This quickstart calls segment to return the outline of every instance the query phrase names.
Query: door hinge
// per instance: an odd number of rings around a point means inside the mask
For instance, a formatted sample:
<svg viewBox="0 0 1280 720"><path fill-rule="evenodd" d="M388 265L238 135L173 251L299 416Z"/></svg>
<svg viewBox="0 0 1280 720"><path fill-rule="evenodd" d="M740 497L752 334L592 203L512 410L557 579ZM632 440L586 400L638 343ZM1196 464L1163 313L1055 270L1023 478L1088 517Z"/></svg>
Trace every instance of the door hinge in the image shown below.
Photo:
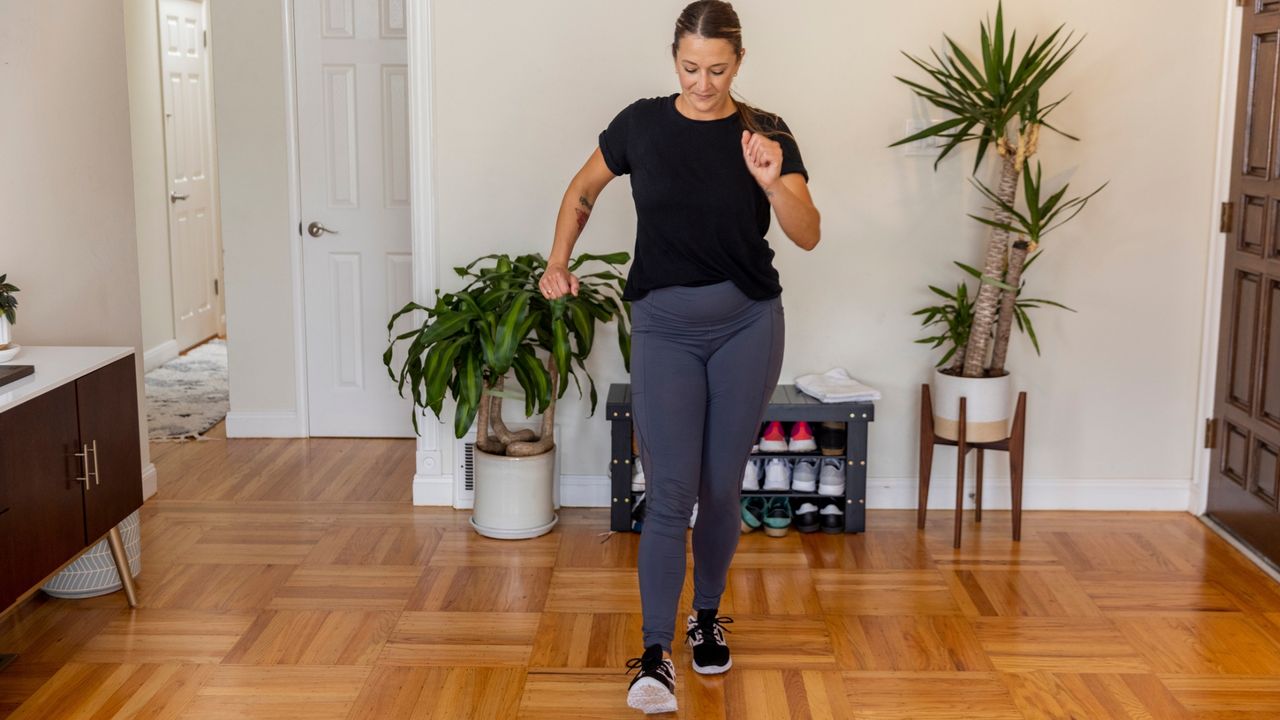
<svg viewBox="0 0 1280 720"><path fill-rule="evenodd" d="M215 295L219 295L219 282L218 278L213 278L213 287Z"/></svg>
<svg viewBox="0 0 1280 720"><path fill-rule="evenodd" d="M1220 232L1225 233L1230 233L1232 229L1234 210L1234 203L1229 201L1222 203L1221 207L1220 224Z"/></svg>
<svg viewBox="0 0 1280 720"><path fill-rule="evenodd" d="M202 33L202 43L204 47L208 48L208 31L204 30Z"/></svg>
<svg viewBox="0 0 1280 720"><path fill-rule="evenodd" d="M1217 425L1216 418L1206 419L1205 428L1204 449L1216 449L1216 439L1217 435L1216 431Z"/></svg>

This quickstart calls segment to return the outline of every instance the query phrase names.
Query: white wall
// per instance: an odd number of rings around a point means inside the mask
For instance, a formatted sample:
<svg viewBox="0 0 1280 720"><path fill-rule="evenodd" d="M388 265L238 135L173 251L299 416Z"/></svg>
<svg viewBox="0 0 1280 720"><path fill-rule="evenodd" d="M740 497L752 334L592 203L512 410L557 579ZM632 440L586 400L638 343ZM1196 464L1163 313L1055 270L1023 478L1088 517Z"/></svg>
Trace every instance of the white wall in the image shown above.
<svg viewBox="0 0 1280 720"><path fill-rule="evenodd" d="M290 244L296 237L289 215L282 3L259 0L216 0L211 7L211 45L221 200L231 408L226 425L229 436L297 433L298 415L295 385Z"/></svg>
<svg viewBox="0 0 1280 720"><path fill-rule="evenodd" d="M122 4L53 0L37 3L0 3L0 141L0 214L5 226L0 235L0 272L21 288L15 341L30 345L104 345L133 347L137 355L142 468L150 468L141 378L142 338L135 231L130 126ZM148 494L155 491L153 473L143 485Z"/></svg>
<svg viewBox="0 0 1280 720"><path fill-rule="evenodd" d="M135 205L141 302L143 347L149 357L148 368L172 357L178 352L175 338L172 302L168 225L167 189L160 59L156 0L124 0L126 52L127 56Z"/></svg>
<svg viewBox="0 0 1280 720"><path fill-rule="evenodd" d="M1037 319L1044 357L1018 339L1009 358L1019 386L1030 393L1027 507L1185 507L1199 425L1195 403L1212 185L1224 17L1213 3L1169 13L1165 3L1030 0L1011 5L1006 20L1024 38L1062 24L1089 35L1048 91L1073 94L1052 119L1084 141L1043 136L1040 156L1051 179L1069 178L1080 192L1109 179L1111 185L1071 225L1050 236L1029 285L1036 294L1065 302L1080 312L1042 312ZM923 107L892 75L920 75L899 51L925 54L948 34L970 49L991 3L977 0L928 0L908 6L816 0L784 4L738 0L749 54L737 86L750 101L784 115L800 140L824 222L824 242L807 254L772 230L789 322L783 379L840 364L884 392L871 433L869 505L914 505L918 390L936 357L912 342L920 334L910 312L929 301L926 283L955 283L951 260L979 261L986 236L965 214L983 206L967 179L972 147L933 171L931 161L886 148ZM593 148L598 131L630 100L677 90L668 50L674 20L684 3L569 0L504 4L497 18L489 5L458 0L418 0L432 4L438 282L453 288L451 267L486 252L549 251L554 217L565 185ZM277 3L219 0L213 7L215 39L239 32L235 57L215 56L227 264L233 412L289 414L295 408L289 272L281 24ZM590 419L572 388L558 413L566 475L604 480L610 434L602 410ZM631 249L635 217L625 178L605 190L578 251ZM608 332L589 365L601 389L626 377ZM949 451L938 451L934 501L948 503ZM449 472L451 423L444 428L443 468ZM1006 500L997 484L987 495L993 505ZM988 473L1004 477L998 461Z"/></svg>

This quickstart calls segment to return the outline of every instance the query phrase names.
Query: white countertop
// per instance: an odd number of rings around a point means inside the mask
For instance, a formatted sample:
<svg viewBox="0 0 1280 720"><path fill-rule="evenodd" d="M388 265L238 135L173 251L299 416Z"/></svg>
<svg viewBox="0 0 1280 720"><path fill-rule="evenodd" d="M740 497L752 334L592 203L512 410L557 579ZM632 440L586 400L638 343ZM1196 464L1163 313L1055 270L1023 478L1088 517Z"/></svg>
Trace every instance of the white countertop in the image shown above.
<svg viewBox="0 0 1280 720"><path fill-rule="evenodd" d="M0 386L0 413L61 385L74 380L122 358L132 355L135 350L131 347L29 347L23 346L16 356L0 364L9 365L34 365L34 374Z"/></svg>

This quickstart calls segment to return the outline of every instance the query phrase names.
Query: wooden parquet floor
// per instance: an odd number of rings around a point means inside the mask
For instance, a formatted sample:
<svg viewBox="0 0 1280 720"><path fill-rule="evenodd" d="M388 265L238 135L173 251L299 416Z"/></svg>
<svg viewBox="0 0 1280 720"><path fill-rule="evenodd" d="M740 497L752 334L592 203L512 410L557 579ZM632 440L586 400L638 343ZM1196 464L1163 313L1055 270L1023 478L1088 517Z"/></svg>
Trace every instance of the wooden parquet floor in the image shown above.
<svg viewBox="0 0 1280 720"><path fill-rule="evenodd" d="M640 653L640 608L635 571L638 535L608 534L605 509L566 509L554 533L526 542L482 539L468 528L466 512L410 505L413 445L406 440L216 440L153 446L161 490L143 509L142 608L130 612L120 594L74 602L36 597L0 621L0 652L19 655L0 675L0 713L16 720L73 718L373 720L463 718L592 719L641 717L625 706L626 659ZM912 511L872 511L865 535L743 536L721 609L732 617L733 670L710 679L691 672L684 647L675 648L680 717L701 719L1060 718L1247 719L1280 718L1280 587L1194 518L1182 513L1028 512L1021 544L1009 540L1009 513L987 512L980 526L968 514L962 549L951 549L951 514L933 510L927 532L916 532Z"/></svg>

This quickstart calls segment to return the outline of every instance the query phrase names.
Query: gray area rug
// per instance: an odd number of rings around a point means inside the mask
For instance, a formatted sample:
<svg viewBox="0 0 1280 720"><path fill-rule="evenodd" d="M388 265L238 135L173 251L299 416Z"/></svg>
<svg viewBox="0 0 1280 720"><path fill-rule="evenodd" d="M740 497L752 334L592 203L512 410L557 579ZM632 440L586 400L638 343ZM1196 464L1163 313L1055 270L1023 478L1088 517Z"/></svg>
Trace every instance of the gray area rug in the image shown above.
<svg viewBox="0 0 1280 720"><path fill-rule="evenodd" d="M225 417L229 407L227 356L225 341L215 339L193 349L144 375L150 440L169 440L200 439L201 435Z"/></svg>

